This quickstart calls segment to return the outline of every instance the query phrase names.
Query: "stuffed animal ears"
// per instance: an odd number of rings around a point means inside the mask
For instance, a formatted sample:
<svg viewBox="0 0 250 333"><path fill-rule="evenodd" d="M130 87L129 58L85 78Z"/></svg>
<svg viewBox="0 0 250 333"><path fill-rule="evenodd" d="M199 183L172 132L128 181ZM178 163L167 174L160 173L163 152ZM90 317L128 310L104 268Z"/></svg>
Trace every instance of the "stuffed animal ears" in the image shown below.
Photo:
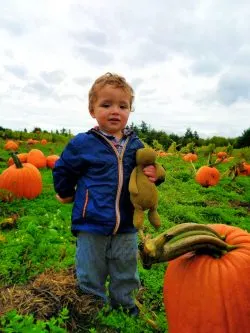
<svg viewBox="0 0 250 333"><path fill-rule="evenodd" d="M138 149L136 153L136 161L137 165L142 164L146 165L153 164L155 163L157 156L157 154L155 150L151 148L140 148L142 149Z"/></svg>

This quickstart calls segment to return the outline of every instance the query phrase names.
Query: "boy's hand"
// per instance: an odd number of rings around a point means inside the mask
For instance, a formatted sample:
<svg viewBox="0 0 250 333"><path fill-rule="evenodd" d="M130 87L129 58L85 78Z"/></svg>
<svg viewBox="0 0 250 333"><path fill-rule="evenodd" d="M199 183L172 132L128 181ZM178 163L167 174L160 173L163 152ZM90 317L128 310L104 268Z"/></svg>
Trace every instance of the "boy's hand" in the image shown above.
<svg viewBox="0 0 250 333"><path fill-rule="evenodd" d="M151 182L155 183L157 179L156 173L156 169L155 166L151 165L147 166L143 168L143 172L148 178Z"/></svg>
<svg viewBox="0 0 250 333"><path fill-rule="evenodd" d="M75 198L71 197L62 198L57 194L56 193L56 198L59 202L64 204L73 202L73 199Z"/></svg>

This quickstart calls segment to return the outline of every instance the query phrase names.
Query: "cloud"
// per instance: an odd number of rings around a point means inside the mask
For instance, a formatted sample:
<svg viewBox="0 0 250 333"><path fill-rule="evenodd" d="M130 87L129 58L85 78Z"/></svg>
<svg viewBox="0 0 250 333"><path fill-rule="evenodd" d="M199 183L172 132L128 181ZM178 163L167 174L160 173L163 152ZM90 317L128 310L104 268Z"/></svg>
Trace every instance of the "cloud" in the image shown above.
<svg viewBox="0 0 250 333"><path fill-rule="evenodd" d="M77 84L81 86L86 86L86 85L91 83L91 78L89 77L77 77L73 78L73 81Z"/></svg>
<svg viewBox="0 0 250 333"><path fill-rule="evenodd" d="M100 31L86 30L87 31L82 31L72 32L72 36L78 43L82 44L89 43L95 46L104 47L106 44L107 46L107 38L106 34Z"/></svg>
<svg viewBox="0 0 250 333"><path fill-rule="evenodd" d="M212 56L203 55L200 60L194 61L193 65L190 68L194 75L199 75L212 76L216 74L222 70L222 68L219 60L216 58Z"/></svg>
<svg viewBox="0 0 250 333"><path fill-rule="evenodd" d="M214 90L211 90L204 94L205 95L201 98L204 102L211 103L217 101L223 105L230 106L235 103L245 101L250 103L250 78L248 73L250 72L250 47L247 45L243 45L235 55L233 61L228 65L226 70L221 67L221 72L218 78L216 86Z"/></svg>
<svg viewBox="0 0 250 333"><path fill-rule="evenodd" d="M47 85L42 82L37 81L33 81L26 84L22 90L22 91L26 93L33 94L42 98L46 98L50 97L55 98L56 94L55 96L54 90L52 87Z"/></svg>
<svg viewBox="0 0 250 333"><path fill-rule="evenodd" d="M48 127L69 126L73 130L87 130L93 121L88 114L88 91L96 78L106 72L115 72L125 77L135 91L135 111L131 116L131 121L139 124L143 121L147 122L152 128L165 130L169 132L184 133L187 127L205 136L214 135L239 136L249 124L250 95L248 74L250 71L250 46L249 27L250 5L247 1L239 3L232 0L204 0L199 2L191 0L158 0L157 4L149 0L127 0L102 2L99 0L83 1L76 3L71 0L34 2L28 0L21 2L17 0L2 0L0 18L0 37L1 41L0 64L0 91L1 105L0 124L11 124L13 128L33 123ZM31 117L27 118L26 110L33 112ZM24 116L20 117L20 109Z"/></svg>
<svg viewBox="0 0 250 333"><path fill-rule="evenodd" d="M246 101L250 101L250 82L249 71L247 72L233 71L223 75L219 81L218 86L217 93L217 97L218 101L225 105L229 106L238 101L244 100Z"/></svg>
<svg viewBox="0 0 250 333"><path fill-rule="evenodd" d="M138 39L136 43L137 45L133 47L133 53L125 55L124 58L125 63L126 63L134 67L143 66L148 66L151 64L156 63L163 62L168 59L168 52L165 46L163 45L157 44L152 41L140 41Z"/></svg>
<svg viewBox="0 0 250 333"><path fill-rule="evenodd" d="M4 69L8 72L12 74L18 78L21 79L25 79L27 77L28 71L26 67L19 65L4 65Z"/></svg>
<svg viewBox="0 0 250 333"><path fill-rule="evenodd" d="M4 30L13 36L21 36L27 32L26 26L24 22L22 21L18 21L10 17L0 17L0 29Z"/></svg>
<svg viewBox="0 0 250 333"><path fill-rule="evenodd" d="M41 72L40 75L47 83L52 84L58 84L62 82L66 76L67 75L63 72L65 71L55 70L54 71L48 72Z"/></svg>
<svg viewBox="0 0 250 333"><path fill-rule="evenodd" d="M131 81L131 85L135 91L141 84L142 84L144 80L141 78L133 78Z"/></svg>
<svg viewBox="0 0 250 333"><path fill-rule="evenodd" d="M76 56L81 57L83 57L85 60L91 64L96 65L107 65L112 63L113 58L112 54L106 52L98 48L93 48L82 46L75 46Z"/></svg>

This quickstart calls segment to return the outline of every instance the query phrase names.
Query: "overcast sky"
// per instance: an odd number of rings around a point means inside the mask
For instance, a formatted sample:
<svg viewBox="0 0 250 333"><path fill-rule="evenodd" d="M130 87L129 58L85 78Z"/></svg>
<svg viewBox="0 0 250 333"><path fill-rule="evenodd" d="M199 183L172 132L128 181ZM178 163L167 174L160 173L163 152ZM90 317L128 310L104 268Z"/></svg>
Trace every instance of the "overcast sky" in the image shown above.
<svg viewBox="0 0 250 333"><path fill-rule="evenodd" d="M91 85L96 78L106 72L115 72L124 76L135 90L135 112L131 114L129 123L140 125L143 120L152 128L180 135L184 134L187 128L197 132L202 137L220 136L237 137L250 127L250 0L199 0L83 0L79 1L61 0L0 0L0 126L16 130L26 128L30 131L36 126L49 130L66 128L75 133L85 131L95 125L95 121L89 116L87 97Z"/></svg>

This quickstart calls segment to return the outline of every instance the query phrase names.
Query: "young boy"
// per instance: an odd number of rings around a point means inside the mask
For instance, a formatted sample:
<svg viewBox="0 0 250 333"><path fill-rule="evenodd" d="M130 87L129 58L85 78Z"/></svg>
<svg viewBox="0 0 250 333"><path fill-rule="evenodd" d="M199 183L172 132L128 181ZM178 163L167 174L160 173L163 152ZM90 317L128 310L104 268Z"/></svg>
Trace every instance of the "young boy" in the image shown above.
<svg viewBox="0 0 250 333"><path fill-rule="evenodd" d="M54 185L58 200L62 203L74 202L72 214L72 232L77 238L76 263L76 273L79 287L84 293L96 295L107 302L105 283L108 276L110 277L109 290L110 305L114 308L121 306L132 314L136 315L138 311L134 302L133 293L139 286L139 279L137 269L137 234L133 224L133 210L128 189L130 175L135 165L135 156L138 149L143 147L142 143L134 133L125 129L133 105L134 95L133 90L123 77L115 74L107 73L95 81L89 93L89 111L91 116L97 120L98 126L85 133L78 134L71 140L64 150L53 171ZM147 166L144 171L151 181L159 183L164 180L157 179L155 166Z"/></svg>

